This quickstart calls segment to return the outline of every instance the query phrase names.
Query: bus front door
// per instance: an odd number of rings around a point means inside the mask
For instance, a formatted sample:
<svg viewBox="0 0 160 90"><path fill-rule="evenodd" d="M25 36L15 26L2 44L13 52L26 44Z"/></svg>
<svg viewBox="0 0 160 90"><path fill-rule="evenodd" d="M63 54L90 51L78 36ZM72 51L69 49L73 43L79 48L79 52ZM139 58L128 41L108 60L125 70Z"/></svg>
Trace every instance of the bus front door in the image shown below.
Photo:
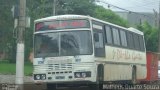
<svg viewBox="0 0 160 90"><path fill-rule="evenodd" d="M98 32L94 32L94 47L95 49L94 53L96 57L105 57L105 46L103 34L104 33L100 32L96 31Z"/></svg>

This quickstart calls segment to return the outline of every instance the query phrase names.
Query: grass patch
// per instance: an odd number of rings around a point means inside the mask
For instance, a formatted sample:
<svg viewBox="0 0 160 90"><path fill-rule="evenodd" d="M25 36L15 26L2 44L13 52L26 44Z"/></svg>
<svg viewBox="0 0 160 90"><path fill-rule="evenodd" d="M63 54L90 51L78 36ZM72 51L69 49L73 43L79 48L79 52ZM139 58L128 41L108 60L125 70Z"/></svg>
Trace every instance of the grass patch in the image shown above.
<svg viewBox="0 0 160 90"><path fill-rule="evenodd" d="M15 64L7 63L3 63L5 62L1 63L0 64L0 73L3 74L15 74L16 69L16 65Z"/></svg>
<svg viewBox="0 0 160 90"><path fill-rule="evenodd" d="M27 75L32 75L33 69L33 65L30 63L25 63L24 68L24 74Z"/></svg>
<svg viewBox="0 0 160 90"><path fill-rule="evenodd" d="M0 63L0 73L3 74L15 74L16 72L16 64L15 63L1 62ZM24 66L24 74L27 75L32 75L33 67L31 63L25 63Z"/></svg>

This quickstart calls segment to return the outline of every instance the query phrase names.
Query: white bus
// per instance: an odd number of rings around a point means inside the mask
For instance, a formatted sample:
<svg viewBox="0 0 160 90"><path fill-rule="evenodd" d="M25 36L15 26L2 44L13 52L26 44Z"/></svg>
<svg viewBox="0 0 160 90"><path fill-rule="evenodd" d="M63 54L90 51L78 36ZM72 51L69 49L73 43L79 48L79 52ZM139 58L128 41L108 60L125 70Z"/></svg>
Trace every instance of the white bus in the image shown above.
<svg viewBox="0 0 160 90"><path fill-rule="evenodd" d="M48 88L53 83L55 87L58 84L64 84L69 83L73 84L77 83L90 84L90 85L95 84L94 90L95 89L99 90L101 87L102 89L102 84L107 83L122 83L126 82L137 83L137 81L146 78L146 53L144 41L144 37L143 32L133 28L127 28L123 27L107 22L89 16L77 15L60 15L58 16L53 16L35 20L34 41L34 57L33 62L34 68L33 75L35 83L48 83Z"/></svg>

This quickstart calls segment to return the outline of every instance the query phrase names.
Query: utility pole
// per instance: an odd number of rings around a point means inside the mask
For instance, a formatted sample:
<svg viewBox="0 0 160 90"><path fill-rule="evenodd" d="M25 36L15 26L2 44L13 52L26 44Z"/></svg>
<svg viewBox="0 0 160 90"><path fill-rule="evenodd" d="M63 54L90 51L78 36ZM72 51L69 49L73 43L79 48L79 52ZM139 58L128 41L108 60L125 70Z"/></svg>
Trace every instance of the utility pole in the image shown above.
<svg viewBox="0 0 160 90"><path fill-rule="evenodd" d="M53 14L55 17L56 13L56 0L54 0L53 3Z"/></svg>
<svg viewBox="0 0 160 90"><path fill-rule="evenodd" d="M158 19L158 53L160 53L160 0L159 2L159 6ZM160 61L160 57L159 55L159 59Z"/></svg>
<svg viewBox="0 0 160 90"><path fill-rule="evenodd" d="M19 5L20 3L19 7L19 11L18 24L18 33L17 42L17 46L16 61L16 79L15 83L18 87L18 90L23 90L23 86L24 82L23 80L24 76L24 34L26 23L26 0L19 0Z"/></svg>
<svg viewBox="0 0 160 90"><path fill-rule="evenodd" d="M159 18L158 20L159 16L157 15L159 15L157 11L154 9L153 9L155 20L155 27L157 27L158 29L159 23Z"/></svg>

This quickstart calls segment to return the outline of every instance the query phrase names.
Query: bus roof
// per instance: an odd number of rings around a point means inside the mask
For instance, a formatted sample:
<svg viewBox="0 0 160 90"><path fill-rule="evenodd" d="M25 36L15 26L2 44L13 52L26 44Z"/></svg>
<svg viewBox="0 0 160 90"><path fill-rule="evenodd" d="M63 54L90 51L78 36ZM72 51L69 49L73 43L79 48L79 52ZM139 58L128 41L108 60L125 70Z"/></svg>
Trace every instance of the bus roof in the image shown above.
<svg viewBox="0 0 160 90"><path fill-rule="evenodd" d="M52 16L48 17L35 20L34 22L48 21L55 20L60 20L73 19L89 19L101 22L112 26L120 28L126 30L137 33L138 34L143 35L143 32L142 32L137 29L132 27L128 28L117 25L112 23L108 22L98 19L88 16L80 15L60 15L56 16Z"/></svg>
<svg viewBox="0 0 160 90"><path fill-rule="evenodd" d="M144 35L143 32L135 28L131 27L129 28L128 29L128 30L133 32L133 31L139 34Z"/></svg>
<svg viewBox="0 0 160 90"><path fill-rule="evenodd" d="M90 18L88 16L78 15L59 15L57 16L52 16L48 17L35 20L35 22L46 21L55 20L53 19L59 20L72 19L78 19L76 18L81 19L85 19Z"/></svg>

